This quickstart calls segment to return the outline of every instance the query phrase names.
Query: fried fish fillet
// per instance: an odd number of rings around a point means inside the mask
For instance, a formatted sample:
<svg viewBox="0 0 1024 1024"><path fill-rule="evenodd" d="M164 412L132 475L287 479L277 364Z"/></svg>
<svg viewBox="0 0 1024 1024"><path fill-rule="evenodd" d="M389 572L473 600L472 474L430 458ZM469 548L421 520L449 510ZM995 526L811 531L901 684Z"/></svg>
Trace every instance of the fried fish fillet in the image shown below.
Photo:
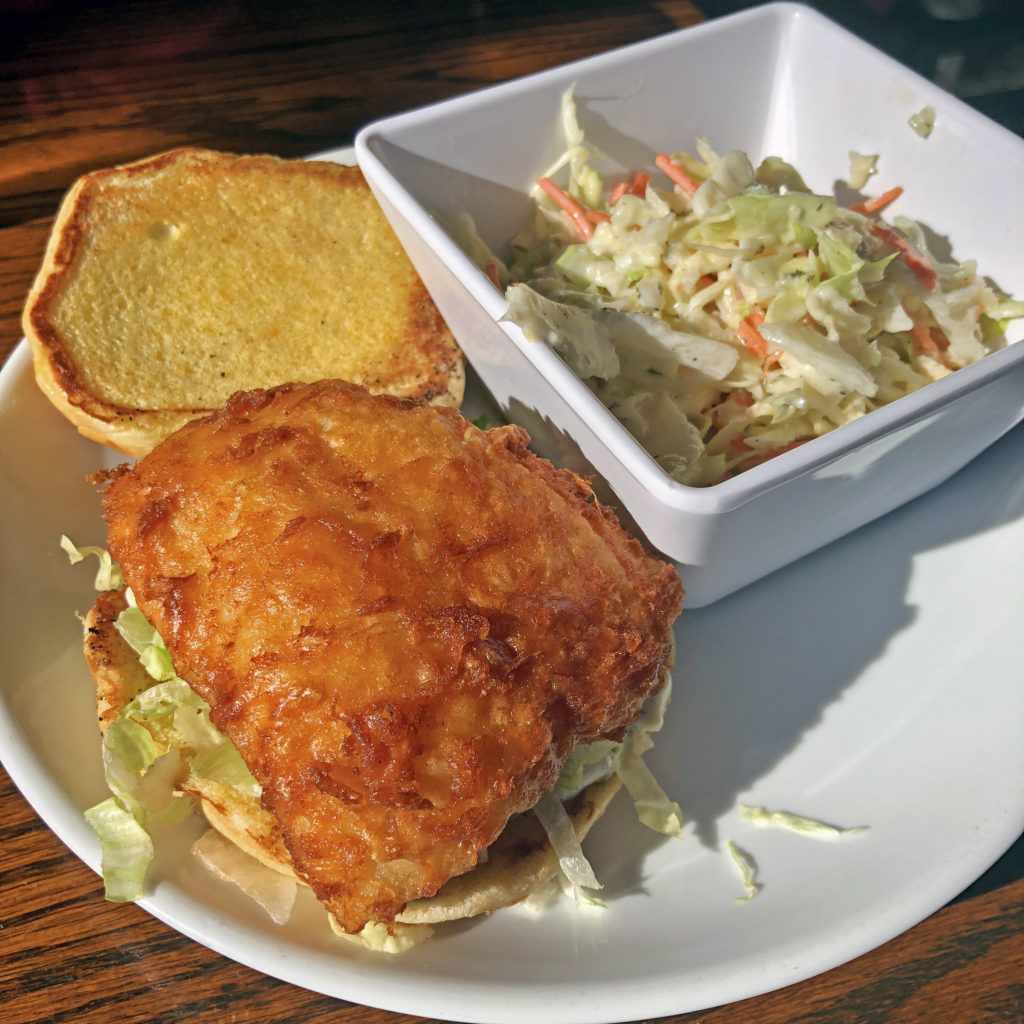
<svg viewBox="0 0 1024 1024"><path fill-rule="evenodd" d="M222 411L188 425L109 482L103 502L110 546L143 612L164 638L178 672L210 704L212 721L233 740L262 789L262 804L276 818L295 869L348 932L394 919L406 904L472 868L512 815L531 807L552 785L575 744L621 735L657 686L683 592L672 566L648 555L578 478L532 455L525 432L514 426L482 432L454 411L369 393L350 383L327 381L234 394Z"/></svg>

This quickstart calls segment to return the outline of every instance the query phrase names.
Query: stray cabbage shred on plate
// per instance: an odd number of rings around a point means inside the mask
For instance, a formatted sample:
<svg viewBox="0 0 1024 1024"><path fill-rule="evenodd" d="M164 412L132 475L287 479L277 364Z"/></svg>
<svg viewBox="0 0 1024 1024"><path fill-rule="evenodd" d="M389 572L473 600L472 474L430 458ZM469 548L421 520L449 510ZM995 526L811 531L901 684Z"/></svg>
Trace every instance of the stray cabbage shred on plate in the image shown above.
<svg viewBox="0 0 1024 1024"><path fill-rule="evenodd" d="M455 228L468 251L509 299L505 320L518 324L528 339L550 344L671 477L694 487L715 484L887 404L1005 345L1005 320L1024 315L1024 304L1000 295L978 275L975 261L945 262L932 250L920 224L897 216L888 224L878 214L903 191L898 187L845 208L832 197L811 193L794 167L779 157L768 157L755 168L742 151L718 155L705 140L697 140L696 153L659 154L652 169L606 181L593 165L600 155L584 140L571 88L563 96L561 115L567 150L537 182L533 220L512 240L508 265L490 253L465 216Z"/></svg>

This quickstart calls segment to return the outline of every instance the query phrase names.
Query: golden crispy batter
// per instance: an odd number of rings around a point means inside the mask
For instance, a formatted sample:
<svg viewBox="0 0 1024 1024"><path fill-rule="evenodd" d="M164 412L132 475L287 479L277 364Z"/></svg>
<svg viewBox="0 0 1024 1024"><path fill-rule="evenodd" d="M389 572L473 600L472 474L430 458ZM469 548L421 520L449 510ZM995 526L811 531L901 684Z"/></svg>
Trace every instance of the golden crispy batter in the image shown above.
<svg viewBox="0 0 1024 1024"><path fill-rule="evenodd" d="M449 878L467 871L513 813L529 808L552 785L574 744L621 733L656 686L682 593L672 567L648 556L578 478L535 457L517 426L481 432L454 411L369 393L337 381L237 393L223 411L189 425L109 484L104 502L110 545L140 606L165 639L178 671L211 706L213 721L231 737L263 789L263 804L277 818L296 869L349 932L371 921L391 921L408 901L432 894Z"/></svg>

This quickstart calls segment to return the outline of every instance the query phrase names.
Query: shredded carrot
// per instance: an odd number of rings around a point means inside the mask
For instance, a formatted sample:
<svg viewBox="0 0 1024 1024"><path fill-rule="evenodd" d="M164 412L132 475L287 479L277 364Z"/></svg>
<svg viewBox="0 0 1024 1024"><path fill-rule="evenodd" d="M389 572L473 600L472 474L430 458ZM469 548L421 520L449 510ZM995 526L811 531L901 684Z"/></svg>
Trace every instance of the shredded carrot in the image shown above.
<svg viewBox="0 0 1024 1024"><path fill-rule="evenodd" d="M937 283L937 274L928 261L905 239L894 230L882 224L874 223L870 229L874 235L889 243L903 255L905 261L910 268L918 277L927 290L933 290Z"/></svg>
<svg viewBox="0 0 1024 1024"><path fill-rule="evenodd" d="M850 207L851 210L867 215L882 209L901 195L903 191L902 187L897 186L873 198L867 199Z"/></svg>
<svg viewBox="0 0 1024 1024"><path fill-rule="evenodd" d="M783 353L783 349L775 349L766 355L763 365L763 375L766 377L775 366L781 366L781 357Z"/></svg>
<svg viewBox="0 0 1024 1024"><path fill-rule="evenodd" d="M756 355L762 359L767 356L768 350L767 342L757 329L756 323L763 322L763 315L756 322L753 314L740 321L737 332L744 345Z"/></svg>
<svg viewBox="0 0 1024 1024"><path fill-rule="evenodd" d="M945 337L937 336L930 330L912 318L911 334L920 351L933 357L945 366L949 366L945 351L949 346L949 342Z"/></svg>
<svg viewBox="0 0 1024 1024"><path fill-rule="evenodd" d="M705 274L700 277L696 283L697 289L699 291L711 286L711 285L715 283L715 279L710 274Z"/></svg>
<svg viewBox="0 0 1024 1024"><path fill-rule="evenodd" d="M717 403L706 408L705 413L709 415L716 430L721 429L729 420L734 413L730 413L727 406L732 405L742 408L747 408L753 405L755 401L753 394L745 388L737 388L731 392L723 399Z"/></svg>
<svg viewBox="0 0 1024 1024"><path fill-rule="evenodd" d="M649 175L641 171L636 171L630 181L621 181L610 191L608 202L609 206L613 205L626 194L630 194L643 198L646 193L646 189L650 179Z"/></svg>
<svg viewBox="0 0 1024 1024"><path fill-rule="evenodd" d="M747 452L742 458L718 478L712 481L712 485L720 483L735 476L742 471L763 463L777 456L794 449L806 443L811 438L805 438L774 448L765 450L749 449L744 438L736 438L729 445L730 450L737 455L742 455ZM743 464L742 470L738 467Z"/></svg>
<svg viewBox="0 0 1024 1024"><path fill-rule="evenodd" d="M498 267L496 262L492 261L485 266L485 273L488 278L495 287L501 290L501 287L498 275Z"/></svg>
<svg viewBox="0 0 1024 1024"><path fill-rule="evenodd" d="M587 218L583 206L546 177L538 178L536 184L548 195L568 214L582 238L587 239L593 236L593 228Z"/></svg>
<svg viewBox="0 0 1024 1024"><path fill-rule="evenodd" d="M805 438L788 443L771 449L763 450L752 450L749 456L742 460L745 464L745 469L749 469L753 466L761 464L777 456L801 446L807 442L810 438Z"/></svg>
<svg viewBox="0 0 1024 1024"><path fill-rule="evenodd" d="M650 176L641 171L637 171L634 175L629 185L628 190L631 194L642 198L646 194L646 190L650 180Z"/></svg>
<svg viewBox="0 0 1024 1024"><path fill-rule="evenodd" d="M656 166L688 195L692 196L698 188L697 184L678 163L673 160L665 153L658 153L655 162Z"/></svg>
<svg viewBox="0 0 1024 1024"><path fill-rule="evenodd" d="M592 223L610 222L610 215L603 211L586 208L584 210L584 214L588 221Z"/></svg>

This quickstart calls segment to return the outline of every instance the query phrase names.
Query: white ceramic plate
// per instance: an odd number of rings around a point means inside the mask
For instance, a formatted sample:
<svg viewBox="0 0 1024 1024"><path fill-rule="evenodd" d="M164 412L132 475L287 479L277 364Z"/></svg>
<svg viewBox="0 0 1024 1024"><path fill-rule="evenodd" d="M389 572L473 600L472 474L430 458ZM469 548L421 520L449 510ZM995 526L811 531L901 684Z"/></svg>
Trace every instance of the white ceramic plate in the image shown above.
<svg viewBox="0 0 1024 1024"><path fill-rule="evenodd" d="M400 959L366 953L333 936L316 901L302 898L290 924L279 929L233 888L214 879L184 854L199 825L162 833L146 909L176 929L244 964L311 990L400 1012L466 1021L596 1024L687 1011L740 999L816 974L876 946L927 916L982 873L1011 843L1024 825L1024 689L1018 683L1024 648L1019 626L1024 558L1024 434L1017 429L941 489L710 608L684 613L679 624L675 698L665 730L649 761L690 816L684 840L662 840L636 824L629 801L621 797L587 842L589 854L606 887L606 909L555 907L539 915L516 909L451 928ZM90 680L80 657L77 612L92 604L90 567L70 567L57 542L62 532L80 543L104 543L97 493L85 476L115 460L109 452L80 438L36 390L24 342L0 373L0 648L5 654L0 704L0 740L5 768L41 816L74 852L95 870L99 852L81 811L105 796ZM822 841L753 826L739 818L737 801L790 810L867 830L842 840ZM748 904L733 901L744 893L738 872L722 849L730 838L756 859L763 890ZM487 400L471 390L471 410Z"/></svg>

